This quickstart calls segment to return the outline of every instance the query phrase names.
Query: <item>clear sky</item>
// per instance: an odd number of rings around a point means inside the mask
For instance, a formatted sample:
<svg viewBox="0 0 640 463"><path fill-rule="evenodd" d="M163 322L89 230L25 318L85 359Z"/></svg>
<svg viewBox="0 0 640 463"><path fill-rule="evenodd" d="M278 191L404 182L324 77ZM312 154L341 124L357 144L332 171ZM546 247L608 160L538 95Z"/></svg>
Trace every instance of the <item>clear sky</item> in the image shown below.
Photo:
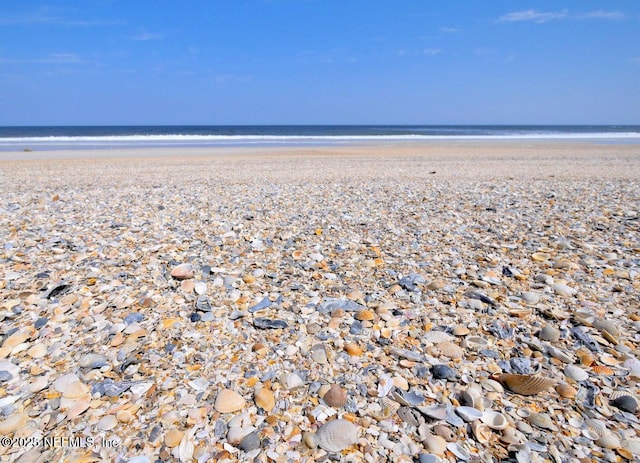
<svg viewBox="0 0 640 463"><path fill-rule="evenodd" d="M640 124L640 0L556 0L552 1L444 0L115 0L71 1L0 0L0 125L243 124Z"/></svg>

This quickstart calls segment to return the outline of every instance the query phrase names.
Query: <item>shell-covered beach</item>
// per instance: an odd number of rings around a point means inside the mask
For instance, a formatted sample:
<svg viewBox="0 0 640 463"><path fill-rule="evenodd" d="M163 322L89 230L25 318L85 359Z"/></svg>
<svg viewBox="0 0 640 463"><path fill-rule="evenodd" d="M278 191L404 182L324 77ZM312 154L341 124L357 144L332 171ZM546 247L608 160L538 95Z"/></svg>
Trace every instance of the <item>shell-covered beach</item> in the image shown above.
<svg viewBox="0 0 640 463"><path fill-rule="evenodd" d="M258 462L451 462L460 461L567 462L622 462L640 459L640 149L637 144L505 143L416 144L268 149L192 149L2 154L0 165L0 437L0 461L136 462L177 461Z"/></svg>

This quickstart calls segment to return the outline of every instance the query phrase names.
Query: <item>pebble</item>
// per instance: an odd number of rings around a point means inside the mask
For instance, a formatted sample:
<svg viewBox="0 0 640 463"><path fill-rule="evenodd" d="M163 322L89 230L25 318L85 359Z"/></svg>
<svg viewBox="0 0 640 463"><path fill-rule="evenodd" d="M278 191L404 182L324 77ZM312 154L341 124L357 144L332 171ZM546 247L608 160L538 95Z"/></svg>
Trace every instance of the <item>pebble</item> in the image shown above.
<svg viewBox="0 0 640 463"><path fill-rule="evenodd" d="M633 181L609 180L606 168L591 178L529 176L503 182L462 169L456 178L423 177L425 159L394 156L373 180L367 173L369 162L360 163L358 175L338 157L331 161L287 158L260 170L231 158L208 158L195 169L191 163L153 164L154 177L133 175L116 160L101 164L97 174L75 162L47 163L47 173L37 163L2 165L0 213L0 294L0 434L12 437L34 432L114 437L122 443L118 448L95 448L92 458L107 461L317 461L340 457L346 461L474 461L486 454L497 460L532 461L593 458L608 461L640 459L638 407L640 364L638 289L640 245L630 199L640 196L633 168L626 171ZM57 461L59 449L41 448L20 460L17 448L3 454L8 461ZM83 461L87 449L67 448L68 461Z"/></svg>

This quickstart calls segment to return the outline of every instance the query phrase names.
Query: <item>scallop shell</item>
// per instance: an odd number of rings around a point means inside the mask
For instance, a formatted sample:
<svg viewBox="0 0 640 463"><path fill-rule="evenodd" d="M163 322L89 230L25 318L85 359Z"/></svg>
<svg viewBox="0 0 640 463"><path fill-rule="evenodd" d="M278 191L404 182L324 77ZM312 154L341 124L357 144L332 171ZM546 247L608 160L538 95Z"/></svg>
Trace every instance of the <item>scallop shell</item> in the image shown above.
<svg viewBox="0 0 640 463"><path fill-rule="evenodd" d="M596 440L596 444L604 448L609 449L616 449L621 447L621 441L612 431L608 431L601 436L601 437Z"/></svg>
<svg viewBox="0 0 640 463"><path fill-rule="evenodd" d="M382 410L378 411L369 414L374 418L379 421L387 419L394 415L400 407L399 403L386 397L384 397L379 399L379 403Z"/></svg>
<svg viewBox="0 0 640 463"><path fill-rule="evenodd" d="M589 376L587 372L581 368L575 365L569 365L565 368L564 373L565 375L575 381L581 381L586 380Z"/></svg>
<svg viewBox="0 0 640 463"><path fill-rule="evenodd" d="M481 419L482 422L492 429L497 430L501 430L505 429L509 425L508 421L504 415L494 410L485 410Z"/></svg>
<svg viewBox="0 0 640 463"><path fill-rule="evenodd" d="M358 427L349 421L344 419L336 419L325 424L318 429L315 436L315 442L323 449L328 452L340 452L345 449L356 443L358 439Z"/></svg>
<svg viewBox="0 0 640 463"><path fill-rule="evenodd" d="M347 402L348 398L346 392L338 384L333 384L328 391L324 394L322 398L325 403L330 406L338 408L344 406Z"/></svg>
<svg viewBox="0 0 640 463"><path fill-rule="evenodd" d="M471 425L472 432L475 440L483 444L488 443L491 438L493 434L492 430L486 424L479 421L474 421Z"/></svg>
<svg viewBox="0 0 640 463"><path fill-rule="evenodd" d="M544 391L555 385L555 381L550 378L548 378L538 375L501 374L502 375L497 375L497 379L505 385L510 391L523 395L534 395Z"/></svg>
<svg viewBox="0 0 640 463"><path fill-rule="evenodd" d="M596 365L591 367L591 369L595 374L599 375L610 376L615 374L614 370L608 366L604 365Z"/></svg>
<svg viewBox="0 0 640 463"><path fill-rule="evenodd" d="M596 317L593 323L594 327L604 334L605 331L614 336L620 336L620 332L617 323L612 320Z"/></svg>

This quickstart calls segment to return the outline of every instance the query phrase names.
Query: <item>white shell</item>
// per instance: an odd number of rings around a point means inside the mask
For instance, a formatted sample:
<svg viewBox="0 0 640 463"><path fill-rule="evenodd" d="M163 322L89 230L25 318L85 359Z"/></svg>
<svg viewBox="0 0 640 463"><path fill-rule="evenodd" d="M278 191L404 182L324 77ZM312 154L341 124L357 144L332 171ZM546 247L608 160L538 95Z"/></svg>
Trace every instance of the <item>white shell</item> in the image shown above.
<svg viewBox="0 0 640 463"><path fill-rule="evenodd" d="M328 452L340 452L345 449L356 443L358 439L358 427L349 421L344 419L337 419L327 423L320 427L316 433L315 441L320 447Z"/></svg>
<svg viewBox="0 0 640 463"><path fill-rule="evenodd" d="M464 420L467 422L472 422L481 419L483 415L483 412L473 407L467 406L460 406L455 409L457 414Z"/></svg>
<svg viewBox="0 0 640 463"><path fill-rule="evenodd" d="M508 421L504 415L494 410L485 410L481 419L483 423L484 423L491 428L497 430L501 430L505 429L509 425Z"/></svg>
<svg viewBox="0 0 640 463"><path fill-rule="evenodd" d="M564 374L575 381L582 381L588 379L589 376L587 372L581 368L575 365L569 365L564 369Z"/></svg>

